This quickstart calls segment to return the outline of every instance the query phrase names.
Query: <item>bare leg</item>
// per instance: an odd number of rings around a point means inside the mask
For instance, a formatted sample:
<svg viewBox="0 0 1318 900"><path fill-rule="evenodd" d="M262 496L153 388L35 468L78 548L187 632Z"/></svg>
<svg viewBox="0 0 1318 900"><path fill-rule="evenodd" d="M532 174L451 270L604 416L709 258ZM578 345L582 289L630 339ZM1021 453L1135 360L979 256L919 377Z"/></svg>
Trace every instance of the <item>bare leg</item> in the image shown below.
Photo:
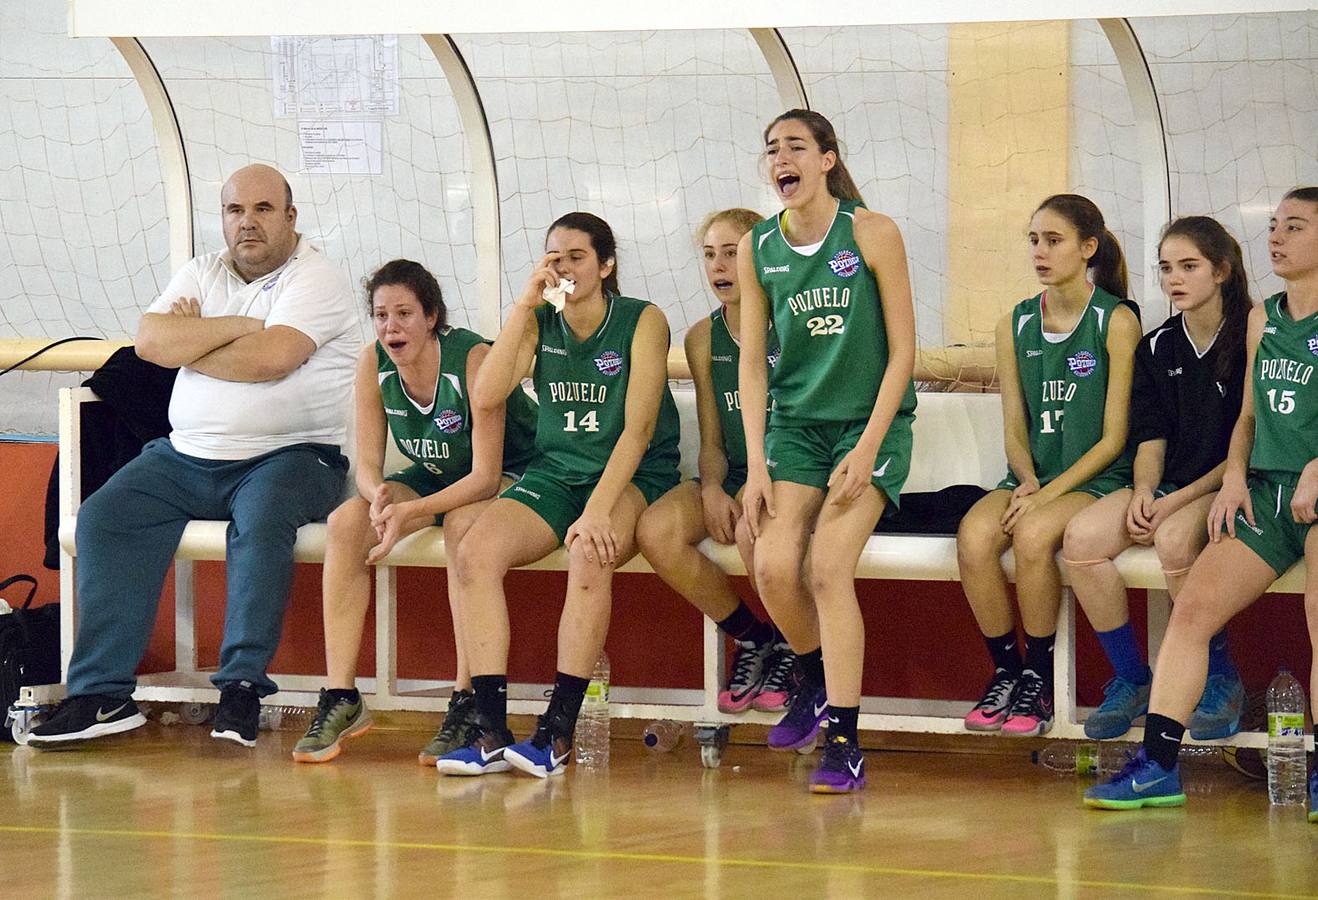
<svg viewBox="0 0 1318 900"><path fill-rule="evenodd" d="M1207 516L1216 495L1214 492L1189 503L1163 521L1155 533L1154 542L1166 579L1168 592L1173 602L1177 598L1193 563L1208 543Z"/></svg>
<svg viewBox="0 0 1318 900"><path fill-rule="evenodd" d="M638 520L646 508L645 499L635 485L629 484L611 510L610 516L618 544L615 565L603 566L588 557L586 541L575 541L569 551L569 566L566 598L558 633L558 671L585 679L591 676L604 645L610 619L612 595L612 579L616 566L625 564L637 551L635 535Z"/></svg>
<svg viewBox="0 0 1318 900"><path fill-rule="evenodd" d="M1126 585L1112 560L1133 543L1126 528L1126 514L1133 491L1122 489L1105 496L1072 518L1066 526L1063 541L1062 554L1075 595L1094 629L1099 632L1108 632L1125 625L1129 617Z"/></svg>
<svg viewBox="0 0 1318 900"><path fill-rule="evenodd" d="M1193 565L1173 609L1168 628L1158 656L1149 708L1150 713L1162 715L1183 724L1187 722L1203 690L1206 677L1209 639L1237 613L1254 602L1277 576L1263 560L1239 540L1224 537L1221 542L1207 546Z"/></svg>
<svg viewBox="0 0 1318 900"><path fill-rule="evenodd" d="M1001 556L1011 542L1010 536L1003 532L1000 521L1010 502L1010 491L994 490L977 502L963 519L957 535L957 554L963 589L982 634L991 637L1007 634L1015 627L1005 574L1002 569Z"/></svg>
<svg viewBox="0 0 1318 900"><path fill-rule="evenodd" d="M446 567L448 594L453 626L456 652L456 669L454 689L468 691L472 689L470 668L467 662L461 616L460 588L454 574L454 566ZM481 514L494 502L494 497L451 510L444 516L444 530L446 551L451 555L456 553L461 541ZM501 481L500 492L511 484L511 478L504 477Z"/></svg>
<svg viewBox="0 0 1318 900"><path fill-rule="evenodd" d="M708 617L718 623L732 614L741 602L725 572L701 553L695 546L708 535L703 516L700 484L694 481L684 481L660 498L643 512L635 528L636 541L642 553L662 580Z"/></svg>
<svg viewBox="0 0 1318 900"><path fill-rule="evenodd" d="M350 690L354 688L365 615L369 604L371 588L371 568L365 563L367 552L378 542L370 521L370 504L364 499L356 495L331 512L328 521L326 553L322 578L322 611L326 646L327 686L332 689ZM414 499L417 495L403 484L395 483L394 488L399 499ZM417 523L410 531L415 531L425 523Z"/></svg>
<svg viewBox="0 0 1318 900"><path fill-rule="evenodd" d="M1318 640L1318 528L1310 527L1305 540L1306 583L1305 590L1305 602L1306 620L1310 639L1312 655L1309 699L1310 697L1311 719L1315 718L1311 712L1318 707L1318 668Z"/></svg>
<svg viewBox="0 0 1318 900"><path fill-rule="evenodd" d="M829 703L838 707L856 707L860 702L865 644L865 629L855 590L855 572L859 557L886 504L886 496L871 485L860 498L846 505L836 505L826 502L821 509L810 549L810 583L817 611Z"/></svg>
<svg viewBox="0 0 1318 900"><path fill-rule="evenodd" d="M804 576L806 550L814 521L824 498L822 490L790 482L778 481L773 484L776 517L762 516L760 535L754 544L756 583L765 606L774 622L797 654L808 653L820 647L818 616Z"/></svg>
<svg viewBox="0 0 1318 900"><path fill-rule="evenodd" d="M467 665L472 675L506 675L509 644L509 627L504 578L509 569L544 557L558 546L558 539L552 528L530 508L514 500L499 497L490 504L470 527L454 555L449 560L458 589L461 625Z"/></svg>
<svg viewBox="0 0 1318 900"><path fill-rule="evenodd" d="M1015 527L1012 541L1016 562L1017 597L1026 636L1045 636L1055 633L1061 593L1061 578L1056 562L1056 554L1061 547L1063 535L1070 520L1078 513L1095 502L1094 496L1072 491L1021 518Z"/></svg>

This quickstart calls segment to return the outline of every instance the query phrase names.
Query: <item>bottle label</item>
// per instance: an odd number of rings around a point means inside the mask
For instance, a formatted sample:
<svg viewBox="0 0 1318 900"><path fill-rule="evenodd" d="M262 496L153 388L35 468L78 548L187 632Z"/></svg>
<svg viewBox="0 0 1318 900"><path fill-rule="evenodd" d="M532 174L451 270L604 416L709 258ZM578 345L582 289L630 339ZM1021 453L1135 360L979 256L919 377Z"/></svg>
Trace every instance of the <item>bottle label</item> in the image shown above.
<svg viewBox="0 0 1318 900"><path fill-rule="evenodd" d="M1098 748L1094 745L1082 745L1076 748L1076 773L1081 776L1091 776L1097 774L1098 762Z"/></svg>
<svg viewBox="0 0 1318 900"><path fill-rule="evenodd" d="M1292 737L1302 739L1304 734L1304 719L1303 714L1282 713L1269 713L1268 718L1268 732L1270 738L1279 738Z"/></svg>
<svg viewBox="0 0 1318 900"><path fill-rule="evenodd" d="M595 680L591 680L586 690L586 696L590 701L604 702L608 702L609 696L609 686L607 681Z"/></svg>

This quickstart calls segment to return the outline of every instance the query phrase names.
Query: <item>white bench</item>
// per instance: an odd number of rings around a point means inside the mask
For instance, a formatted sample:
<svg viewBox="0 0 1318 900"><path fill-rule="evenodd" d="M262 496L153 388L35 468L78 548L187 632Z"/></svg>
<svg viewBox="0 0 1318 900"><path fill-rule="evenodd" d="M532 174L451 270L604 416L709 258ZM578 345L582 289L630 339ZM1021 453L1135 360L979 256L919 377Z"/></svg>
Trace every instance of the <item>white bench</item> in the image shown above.
<svg viewBox="0 0 1318 900"><path fill-rule="evenodd" d="M1000 400L997 395L960 393L921 393L914 432L914 456L907 491L927 491L962 482L993 487L1005 471ZM399 679L397 671L397 567L441 567L447 564L441 527L432 527L403 539L376 571L376 677L358 679L375 709L441 711L446 707L447 682ZM195 561L224 559L226 522L194 521L187 526L176 555L175 671L140 676L138 699L172 702L212 702L216 694L197 664L192 568ZM703 635L703 687L698 690L615 688L610 710L613 716L647 719L665 718L708 723L774 722L778 715L754 712L731 717L718 712L716 700L724 667L724 643L712 622L705 620ZM76 611L74 531L79 498L79 404L98 400L89 389L61 390L60 415L62 595L64 671L72 650ZM870 538L857 566L857 578L959 582L954 538L917 535L876 535ZM968 702L869 697L862 702L861 729L880 731L960 734ZM1069 589L1064 590L1056 642L1056 722L1050 735L1062 738L1084 737L1076 701L1075 656L1075 605ZM1124 552L1116 563L1128 585L1149 590L1149 650L1153 659L1167 622L1169 605L1162 573L1153 548L1137 547ZM683 473L694 473L698 436L693 392L674 390L682 422ZM314 706L321 675L278 675L280 704ZM294 555L299 562L321 562L324 557L326 526L314 523L299 530ZM542 685L515 685L511 687L510 713L540 712ZM706 540L700 550L732 574L746 574L736 549ZM1293 569L1270 588L1272 592L1303 593L1303 565ZM567 557L561 548L527 569L565 570ZM1231 742L1239 746L1266 746L1265 734L1242 734ZM652 572L639 555L620 569L624 572ZM1010 551L1004 558L1010 578L1013 568Z"/></svg>

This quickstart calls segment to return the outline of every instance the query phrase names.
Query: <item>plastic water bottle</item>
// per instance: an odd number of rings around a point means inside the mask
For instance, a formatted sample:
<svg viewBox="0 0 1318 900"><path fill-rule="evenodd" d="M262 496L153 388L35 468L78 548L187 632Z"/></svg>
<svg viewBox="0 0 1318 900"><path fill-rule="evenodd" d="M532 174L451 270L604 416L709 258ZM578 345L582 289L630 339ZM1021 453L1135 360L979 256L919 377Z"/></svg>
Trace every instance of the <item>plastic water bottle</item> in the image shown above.
<svg viewBox="0 0 1318 900"><path fill-rule="evenodd" d="M1053 743L1032 754L1032 761L1055 773L1077 775L1083 777L1105 778L1115 774L1125 765L1129 754L1135 751L1136 745L1128 743L1098 742Z"/></svg>
<svg viewBox="0 0 1318 900"><path fill-rule="evenodd" d="M1270 804L1281 806L1306 803L1306 760L1304 746L1304 715L1305 695L1300 683L1288 670L1283 667L1272 681L1267 692L1268 740L1267 769Z"/></svg>
<svg viewBox="0 0 1318 900"><path fill-rule="evenodd" d="M644 744L649 750L660 753L672 751L680 745L689 727L685 724L671 720L659 720L650 723L644 731L642 738Z"/></svg>
<svg viewBox="0 0 1318 900"><path fill-rule="evenodd" d="M610 756L609 688L610 678L610 664L606 653L601 651L585 695L577 722L574 740L576 764L590 768L607 768Z"/></svg>

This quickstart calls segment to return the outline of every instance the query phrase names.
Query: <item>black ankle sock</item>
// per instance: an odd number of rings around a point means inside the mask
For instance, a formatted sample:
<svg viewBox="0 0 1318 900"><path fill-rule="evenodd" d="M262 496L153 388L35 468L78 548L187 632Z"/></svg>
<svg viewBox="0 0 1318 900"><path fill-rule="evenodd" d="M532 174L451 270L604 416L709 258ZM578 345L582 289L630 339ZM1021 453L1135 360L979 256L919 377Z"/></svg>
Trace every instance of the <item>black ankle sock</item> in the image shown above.
<svg viewBox="0 0 1318 900"><path fill-rule="evenodd" d="M771 642L775 635L775 631L769 624L759 620L744 602L740 602L734 612L716 624L719 628L734 639L743 642L748 642L759 645Z"/></svg>
<svg viewBox="0 0 1318 900"><path fill-rule="evenodd" d="M590 679L557 672L555 678L555 686L550 700L548 712L552 720L556 714L561 720L562 726L566 729L566 733L558 736L571 737L587 688L590 683Z"/></svg>
<svg viewBox="0 0 1318 900"><path fill-rule="evenodd" d="M845 737L853 744L857 743L857 723L859 712L859 707L841 707L830 704L828 711L828 734L830 738L837 736Z"/></svg>
<svg viewBox="0 0 1318 900"><path fill-rule="evenodd" d="M818 648L807 653L797 655L797 668L803 684L819 687L825 684L824 668L822 660L822 648Z"/></svg>
<svg viewBox="0 0 1318 900"><path fill-rule="evenodd" d="M1017 634L1013 630L996 637L985 636L984 639L996 669L1000 669L1014 675L1018 675L1022 667L1021 657L1017 645Z"/></svg>
<svg viewBox="0 0 1318 900"><path fill-rule="evenodd" d="M355 687L351 689L326 689L326 694L336 700L343 700L354 704L360 701L360 693Z"/></svg>
<svg viewBox="0 0 1318 900"><path fill-rule="evenodd" d="M502 731L507 729L506 713L507 707L507 675L481 675L472 677L473 686L477 710L486 725L492 729Z"/></svg>
<svg viewBox="0 0 1318 900"><path fill-rule="evenodd" d="M1043 636L1026 635L1025 667L1031 670L1040 677L1046 686L1051 689L1054 674L1053 655L1056 633Z"/></svg>
<svg viewBox="0 0 1318 900"><path fill-rule="evenodd" d="M1147 758L1158 763L1164 770L1169 771L1177 764L1181 742L1185 731L1185 726L1167 717L1149 712L1146 717L1144 731L1143 745Z"/></svg>

